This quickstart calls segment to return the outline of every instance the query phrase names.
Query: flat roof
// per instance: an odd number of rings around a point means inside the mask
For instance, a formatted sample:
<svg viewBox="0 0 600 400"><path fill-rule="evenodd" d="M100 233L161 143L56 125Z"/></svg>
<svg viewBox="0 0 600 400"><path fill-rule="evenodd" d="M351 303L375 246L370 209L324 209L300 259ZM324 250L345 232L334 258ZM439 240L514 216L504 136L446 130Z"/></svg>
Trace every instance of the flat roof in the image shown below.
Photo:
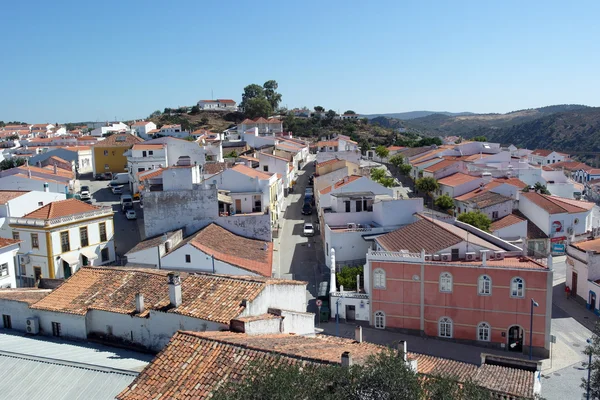
<svg viewBox="0 0 600 400"><path fill-rule="evenodd" d="M372 192L368 191L363 191L365 192L344 192L332 193L331 196L336 197L346 197L365 196L374 196L376 195Z"/></svg>

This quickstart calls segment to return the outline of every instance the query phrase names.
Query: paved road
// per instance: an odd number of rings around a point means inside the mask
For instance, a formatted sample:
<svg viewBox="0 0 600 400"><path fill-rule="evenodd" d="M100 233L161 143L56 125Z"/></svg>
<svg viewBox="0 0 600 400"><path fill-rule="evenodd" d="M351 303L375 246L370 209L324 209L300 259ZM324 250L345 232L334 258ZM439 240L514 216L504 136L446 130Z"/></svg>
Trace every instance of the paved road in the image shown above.
<svg viewBox="0 0 600 400"><path fill-rule="evenodd" d="M138 219L136 220L127 220L120 208L120 195L113 195L108 185L108 181L102 181L90 180L91 177L84 178L80 178L80 185L89 185L92 196L92 204L100 206L108 206L112 207L115 213L113 218L115 229L115 244L117 255L122 256L139 242L143 236L143 210L140 209L139 202L135 202L135 209ZM129 193L127 186L124 186L124 193Z"/></svg>

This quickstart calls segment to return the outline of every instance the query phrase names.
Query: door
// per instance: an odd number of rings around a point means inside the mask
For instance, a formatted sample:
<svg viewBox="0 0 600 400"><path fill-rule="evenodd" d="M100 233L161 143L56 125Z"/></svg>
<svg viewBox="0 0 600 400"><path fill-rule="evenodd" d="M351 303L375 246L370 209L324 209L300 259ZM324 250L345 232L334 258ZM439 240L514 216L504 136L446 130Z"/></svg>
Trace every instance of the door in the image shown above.
<svg viewBox="0 0 600 400"><path fill-rule="evenodd" d="M589 299L588 306L590 310L594 311L596 308L596 296L595 292L591 291L589 293Z"/></svg>
<svg viewBox="0 0 600 400"><path fill-rule="evenodd" d="M459 249L451 249L451 257L452 261L458 261L459 259Z"/></svg>
<svg viewBox="0 0 600 400"><path fill-rule="evenodd" d="M237 213L241 213L242 211L242 206L241 199L236 199L235 202L235 212Z"/></svg>
<svg viewBox="0 0 600 400"><path fill-rule="evenodd" d="M571 292L571 296L575 297L577 294L577 280L578 276L577 272L573 271L572 274L572 283Z"/></svg>
<svg viewBox="0 0 600 400"><path fill-rule="evenodd" d="M508 331L508 347L509 351L522 352L523 348L523 330L518 326L511 326Z"/></svg>
<svg viewBox="0 0 600 400"><path fill-rule="evenodd" d="M355 321L355 306L353 305L346 305L346 321Z"/></svg>
<svg viewBox="0 0 600 400"><path fill-rule="evenodd" d="M70 265L65 261L63 261L63 270L64 278L66 279L70 277L72 273L72 271Z"/></svg>

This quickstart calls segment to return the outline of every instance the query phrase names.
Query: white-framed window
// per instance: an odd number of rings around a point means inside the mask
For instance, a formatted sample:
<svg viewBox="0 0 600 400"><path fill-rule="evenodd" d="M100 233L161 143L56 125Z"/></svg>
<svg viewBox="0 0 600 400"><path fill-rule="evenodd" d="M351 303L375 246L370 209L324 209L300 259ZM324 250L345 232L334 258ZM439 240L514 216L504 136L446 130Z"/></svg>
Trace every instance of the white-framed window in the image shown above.
<svg viewBox="0 0 600 400"><path fill-rule="evenodd" d="M487 275L481 275L478 280L478 294L481 295L485 295L487 296L492 294L492 282L491 278Z"/></svg>
<svg viewBox="0 0 600 400"><path fill-rule="evenodd" d="M440 292L443 292L448 293L452 292L453 280L452 276L449 272L444 272L440 274L439 284L439 288Z"/></svg>
<svg viewBox="0 0 600 400"><path fill-rule="evenodd" d="M522 278L518 277L514 277L511 281L511 297L517 297L521 298L524 297L525 293L525 282Z"/></svg>
<svg viewBox="0 0 600 400"><path fill-rule="evenodd" d="M385 313L382 311L376 311L374 316L375 324L375 328L380 329L385 329L385 323L386 325L385 317Z"/></svg>
<svg viewBox="0 0 600 400"><path fill-rule="evenodd" d="M9 270L8 263L2 263L4 264L0 264L0 276L8 276L9 274Z"/></svg>
<svg viewBox="0 0 600 400"><path fill-rule="evenodd" d="M491 329L489 324L485 322L482 322L478 324L477 331L477 340L482 341L490 341L490 333Z"/></svg>
<svg viewBox="0 0 600 400"><path fill-rule="evenodd" d="M447 317L441 317L438 324L439 329L439 333L438 333L440 337L451 338L452 338L453 330L453 323L451 319Z"/></svg>
<svg viewBox="0 0 600 400"><path fill-rule="evenodd" d="M373 271L373 287L377 289L385 289L386 287L386 275L385 270L381 269L382 268L378 268Z"/></svg>

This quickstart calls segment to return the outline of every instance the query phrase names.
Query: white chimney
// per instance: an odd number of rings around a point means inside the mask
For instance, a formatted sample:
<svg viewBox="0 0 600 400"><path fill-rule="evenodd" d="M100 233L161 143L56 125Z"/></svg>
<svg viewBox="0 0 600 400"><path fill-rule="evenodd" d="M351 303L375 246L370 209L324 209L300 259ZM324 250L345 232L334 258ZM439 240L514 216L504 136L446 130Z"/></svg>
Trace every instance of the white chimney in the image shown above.
<svg viewBox="0 0 600 400"><path fill-rule="evenodd" d="M407 345L406 341L402 340L401 339L398 343L397 347L398 349L398 356L403 358L403 359L406 363L407 359Z"/></svg>
<svg viewBox="0 0 600 400"><path fill-rule="evenodd" d="M136 313L139 313L137 314L144 312L144 295L141 293L137 293L135 296L135 301Z"/></svg>
<svg viewBox="0 0 600 400"><path fill-rule="evenodd" d="M330 293L334 293L337 289L336 284L336 277L335 272L336 274L335 259L335 251L333 247L330 250Z"/></svg>
<svg viewBox="0 0 600 400"><path fill-rule="evenodd" d="M55 176L57 173L57 167L56 163L54 163L54 167L53 169Z"/></svg>
<svg viewBox="0 0 600 400"><path fill-rule="evenodd" d="M482 266L486 267L487 255L487 250L482 250L481 253L481 258Z"/></svg>
<svg viewBox="0 0 600 400"><path fill-rule="evenodd" d="M362 344L363 338L362 326L356 326L355 331L355 341Z"/></svg>
<svg viewBox="0 0 600 400"><path fill-rule="evenodd" d="M44 190L44 192L49 192L49 184L48 182L44 182L43 186Z"/></svg>
<svg viewBox="0 0 600 400"><path fill-rule="evenodd" d="M169 272L167 276L168 277L169 297L171 306L176 307L180 306L182 303L182 299L181 282L179 273L175 272Z"/></svg>
<svg viewBox="0 0 600 400"><path fill-rule="evenodd" d="M342 353L341 358L341 363L342 367L348 367L352 366L352 358L349 352L345 351L347 352Z"/></svg>
<svg viewBox="0 0 600 400"><path fill-rule="evenodd" d="M360 274L357 274L356 280L357 284L357 287L356 290L358 294L360 291Z"/></svg>

